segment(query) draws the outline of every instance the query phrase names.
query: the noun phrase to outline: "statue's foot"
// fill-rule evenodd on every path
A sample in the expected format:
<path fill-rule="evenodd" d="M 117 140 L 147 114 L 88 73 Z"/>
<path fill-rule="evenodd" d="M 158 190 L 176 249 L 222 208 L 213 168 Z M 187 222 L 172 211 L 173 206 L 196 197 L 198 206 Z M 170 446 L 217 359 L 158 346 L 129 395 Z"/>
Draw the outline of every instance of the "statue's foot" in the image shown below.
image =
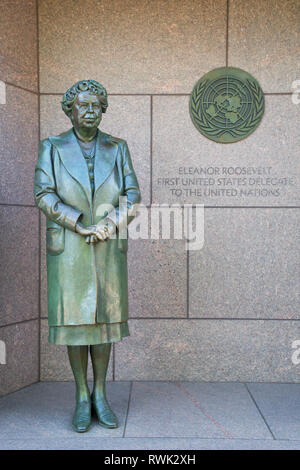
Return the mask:
<path fill-rule="evenodd" d="M 106 428 L 117 428 L 118 426 L 118 421 L 116 416 L 112 410 L 111 409 L 106 399 L 104 398 L 99 398 L 97 399 L 92 399 L 92 404 L 93 410 L 97 417 L 100 425 Z"/>
<path fill-rule="evenodd" d="M 91 423 L 91 402 L 89 401 L 78 401 L 76 404 L 76 408 L 74 413 L 72 422 L 73 428 L 76 432 L 80 433 L 88 431 L 89 428 Z"/>

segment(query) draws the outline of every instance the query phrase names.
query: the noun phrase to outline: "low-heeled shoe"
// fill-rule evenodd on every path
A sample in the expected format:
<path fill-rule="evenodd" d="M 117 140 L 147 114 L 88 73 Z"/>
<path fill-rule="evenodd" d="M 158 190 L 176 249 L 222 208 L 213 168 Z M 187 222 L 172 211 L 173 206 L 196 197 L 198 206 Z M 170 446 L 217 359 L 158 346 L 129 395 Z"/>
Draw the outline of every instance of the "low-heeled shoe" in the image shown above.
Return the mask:
<path fill-rule="evenodd" d="M 72 422 L 73 428 L 75 431 L 80 433 L 88 431 L 89 428 L 91 424 L 91 402 L 87 401 L 81 401 L 76 403 L 76 407 L 73 418 Z"/>
<path fill-rule="evenodd" d="M 93 411 L 97 417 L 100 425 L 106 428 L 110 428 L 110 429 L 119 427 L 118 426 L 118 421 L 116 416 L 105 399 L 102 399 L 98 400 L 93 400 L 92 403 Z"/>

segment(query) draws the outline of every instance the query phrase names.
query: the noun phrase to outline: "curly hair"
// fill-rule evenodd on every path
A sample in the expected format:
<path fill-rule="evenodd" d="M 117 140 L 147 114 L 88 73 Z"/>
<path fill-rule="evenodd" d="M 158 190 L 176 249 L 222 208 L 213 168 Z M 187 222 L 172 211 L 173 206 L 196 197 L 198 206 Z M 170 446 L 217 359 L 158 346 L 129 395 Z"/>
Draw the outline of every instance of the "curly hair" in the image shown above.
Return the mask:
<path fill-rule="evenodd" d="M 80 92 L 88 91 L 92 94 L 98 95 L 101 103 L 102 112 L 105 113 L 108 106 L 107 93 L 106 89 L 99 83 L 94 80 L 83 80 L 76 83 L 66 91 L 63 97 L 61 104 L 63 110 L 68 117 L 70 117 L 72 110 L 73 105 L 77 97 Z"/>

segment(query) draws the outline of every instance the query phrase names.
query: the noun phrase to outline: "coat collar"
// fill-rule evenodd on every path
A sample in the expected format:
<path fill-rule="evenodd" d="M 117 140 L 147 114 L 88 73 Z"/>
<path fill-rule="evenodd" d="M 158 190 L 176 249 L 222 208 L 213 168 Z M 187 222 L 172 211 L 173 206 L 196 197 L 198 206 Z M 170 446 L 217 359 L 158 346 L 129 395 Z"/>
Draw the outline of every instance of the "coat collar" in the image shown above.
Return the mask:
<path fill-rule="evenodd" d="M 65 167 L 70 174 L 83 188 L 91 206 L 92 204 L 92 194 L 87 165 L 76 137 L 72 128 L 70 130 L 55 137 L 49 137 L 49 139 L 53 145 L 57 148 L 61 159 Z M 96 192 L 112 172 L 114 167 L 118 149 L 118 145 L 109 134 L 104 133 L 98 129 L 95 154 L 94 169 L 95 196 Z"/>

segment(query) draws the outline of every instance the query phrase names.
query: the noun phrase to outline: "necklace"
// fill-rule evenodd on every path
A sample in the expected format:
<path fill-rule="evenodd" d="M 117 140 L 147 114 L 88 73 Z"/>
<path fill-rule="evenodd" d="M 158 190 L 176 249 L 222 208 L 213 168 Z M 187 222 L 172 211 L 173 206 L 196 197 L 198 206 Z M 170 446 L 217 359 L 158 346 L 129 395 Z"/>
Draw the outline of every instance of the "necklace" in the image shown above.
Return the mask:
<path fill-rule="evenodd" d="M 85 148 L 85 147 L 80 141 L 80 146 L 83 154 L 86 159 L 93 159 L 95 155 L 95 147 L 96 141 L 94 141 L 92 146 L 88 145 L 87 147 L 89 148 Z"/>
<path fill-rule="evenodd" d="M 93 159 L 95 155 L 95 148 L 91 148 L 93 149 L 89 152 L 85 151 L 87 150 L 82 149 L 82 151 L 84 155 L 85 158 L 89 159 Z"/>

